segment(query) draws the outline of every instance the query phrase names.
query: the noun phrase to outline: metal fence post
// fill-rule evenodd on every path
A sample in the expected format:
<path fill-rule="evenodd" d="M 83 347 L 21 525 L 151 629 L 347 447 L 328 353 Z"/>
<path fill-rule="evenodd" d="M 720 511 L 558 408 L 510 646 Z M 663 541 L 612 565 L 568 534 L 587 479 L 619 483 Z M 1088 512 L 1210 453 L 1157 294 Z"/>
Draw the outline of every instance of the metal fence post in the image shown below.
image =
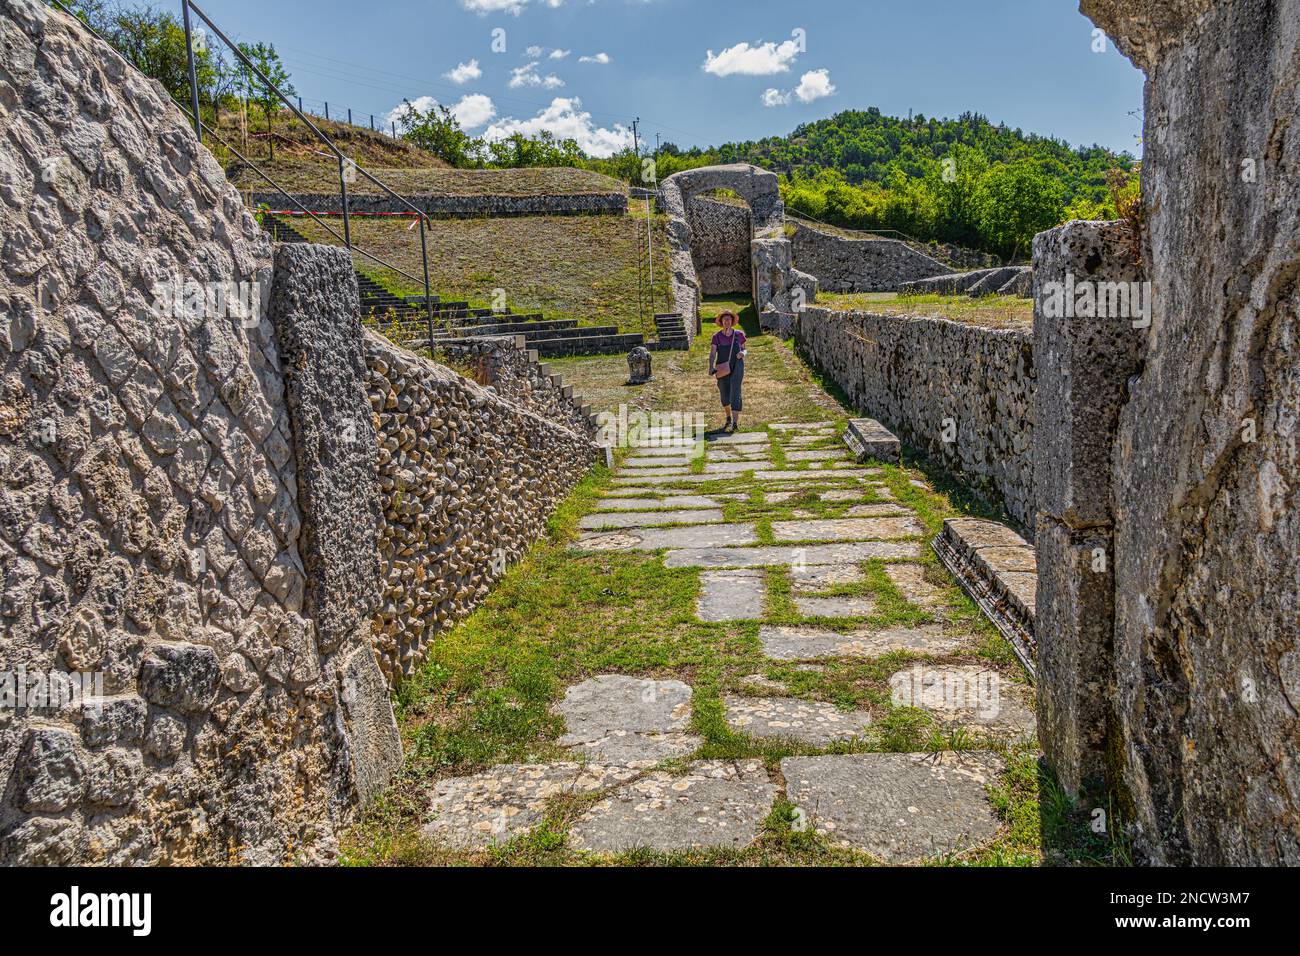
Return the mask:
<path fill-rule="evenodd" d="M 374 121 L 374 116 L 372 113 L 370 116 L 370 128 L 373 132 L 375 128 Z"/>
<path fill-rule="evenodd" d="M 189 4 L 188 0 L 182 0 L 184 29 L 186 42 L 188 75 L 190 87 L 194 128 L 197 137 L 202 144 L 202 123 L 199 108 L 199 93 L 198 89 Z"/>
<path fill-rule="evenodd" d="M 352 113 L 352 109 L 348 107 L 347 112 L 348 119 L 347 121 L 350 126 L 353 122 Z"/>
<path fill-rule="evenodd" d="M 324 107 L 325 117 L 328 121 L 329 117 L 329 106 L 328 101 L 324 101 Z"/>
<path fill-rule="evenodd" d="M 346 159 L 340 155 L 339 162 L 339 169 L 345 242 L 350 253 L 352 246 L 350 236 L 350 225 L 349 204 L 346 177 Z"/>
<path fill-rule="evenodd" d="M 434 345 L 434 332 L 433 328 L 434 322 L 430 291 L 425 223 L 426 217 L 421 213 L 420 220 L 420 233 L 422 256 L 425 300 L 429 339 L 429 350 L 432 357 Z"/>

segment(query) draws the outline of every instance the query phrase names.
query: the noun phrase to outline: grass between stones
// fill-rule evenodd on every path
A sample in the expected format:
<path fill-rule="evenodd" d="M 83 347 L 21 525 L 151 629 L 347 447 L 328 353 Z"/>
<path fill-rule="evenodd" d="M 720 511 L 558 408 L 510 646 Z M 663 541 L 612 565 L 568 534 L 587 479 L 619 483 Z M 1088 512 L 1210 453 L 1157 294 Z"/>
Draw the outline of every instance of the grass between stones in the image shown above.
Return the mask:
<path fill-rule="evenodd" d="M 691 758 L 662 762 L 658 768 L 682 773 L 690 759 L 760 760 L 779 785 L 781 758 L 829 753 L 1001 749 L 1007 766 L 988 794 L 1004 831 L 991 845 L 933 862 L 943 865 L 1036 865 L 1042 862 L 1082 864 L 1123 862 L 1123 852 L 1088 831 L 1084 818 L 1040 770 L 1036 751 L 1028 745 L 1008 746 L 935 721 L 927 712 L 893 704 L 888 678 L 919 660 L 934 664 L 975 664 L 997 670 L 1004 680 L 1024 682 L 1012 651 L 924 547 L 919 562 L 937 597 L 927 609 L 911 603 L 890 579 L 885 561 L 863 561 L 861 580 L 799 594 L 871 598 L 866 617 L 817 619 L 799 615 L 789 568 L 767 567 L 767 623 L 840 629 L 938 626 L 963 638 L 960 651 L 935 657 L 897 651 L 874 658 L 835 657 L 808 664 L 765 657 L 756 621 L 707 623 L 696 618 L 700 570 L 667 568 L 657 553 L 577 551 L 578 523 L 602 498 L 622 497 L 611 471 L 600 466 L 580 484 L 551 520 L 548 536 L 508 573 L 476 613 L 432 643 L 427 661 L 395 694 L 407 759 L 399 779 L 365 811 L 344 841 L 342 861 L 355 865 L 871 865 L 869 856 L 835 847 L 802 825 L 792 803 L 778 797 L 755 843 L 744 849 L 679 853 L 629 852 L 611 856 L 587 856 L 566 848 L 566 832 L 604 794 L 566 795 L 549 800 L 542 823 L 508 843 L 479 851 L 454 851 L 429 843 L 418 833 L 428 811 L 432 780 L 473 774 L 498 764 L 570 761 L 576 757 L 556 744 L 565 727 L 551 709 L 567 687 L 602 673 L 684 681 L 693 688 L 691 731 L 703 741 Z M 881 466 L 868 485 L 809 469 L 817 488 L 728 476 L 683 488 L 689 495 L 738 494 L 722 503 L 727 521 L 753 521 L 768 538 L 773 520 L 839 517 L 856 503 L 885 502 L 910 508 L 930 536 L 961 504 L 943 492 L 941 479 L 928 477 L 906 460 L 903 466 Z M 727 694 L 791 696 L 870 712 L 873 721 L 865 736 L 822 748 L 798 742 L 750 737 L 729 727 L 722 698 Z M 768 430 L 775 460 L 796 471 L 809 464 L 778 457 L 777 448 L 837 447 L 837 437 L 796 446 L 770 424 L 779 420 L 842 422 L 843 411 L 809 393 L 817 388 L 801 365 L 786 364 L 780 341 L 754 339 L 747 386 L 770 373 L 782 386 L 757 393 L 746 430 Z M 693 390 L 702 357 L 695 349 L 673 372 L 661 368 L 659 402 Z M 599 382 L 606 359 L 588 359 L 565 368 Z M 819 494 L 826 487 L 855 490 L 854 501 L 824 501 Z M 622 399 L 615 387 L 605 384 L 608 408 Z M 774 502 L 765 492 L 794 492 Z"/>

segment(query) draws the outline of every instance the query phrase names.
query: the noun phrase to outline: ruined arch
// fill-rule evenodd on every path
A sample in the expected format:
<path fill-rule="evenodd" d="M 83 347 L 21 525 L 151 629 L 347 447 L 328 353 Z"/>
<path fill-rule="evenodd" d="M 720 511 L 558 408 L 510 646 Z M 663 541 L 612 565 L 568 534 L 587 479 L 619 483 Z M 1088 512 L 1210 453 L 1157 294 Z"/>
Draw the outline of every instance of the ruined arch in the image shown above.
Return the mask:
<path fill-rule="evenodd" d="M 726 189 L 740 196 L 749 207 L 752 222 L 751 255 L 751 288 L 755 309 L 761 314 L 768 308 L 787 316 L 791 313 L 794 288 L 803 288 L 806 301 L 813 301 L 816 289 L 816 280 L 793 269 L 791 244 L 784 234 L 784 211 L 777 174 L 749 164 L 733 164 L 703 167 L 674 174 L 662 182 L 660 201 L 667 216 L 672 268 L 671 285 L 675 308 L 683 315 L 689 328 L 698 332 L 701 286 L 691 248 L 692 233 L 688 208 L 692 198 L 713 190 Z"/>

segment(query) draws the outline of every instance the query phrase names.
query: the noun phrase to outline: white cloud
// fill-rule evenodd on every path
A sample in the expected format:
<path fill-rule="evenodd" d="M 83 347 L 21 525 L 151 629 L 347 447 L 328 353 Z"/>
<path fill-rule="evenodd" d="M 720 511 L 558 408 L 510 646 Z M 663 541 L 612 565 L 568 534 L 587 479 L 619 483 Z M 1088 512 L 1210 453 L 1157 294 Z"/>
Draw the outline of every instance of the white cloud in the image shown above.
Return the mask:
<path fill-rule="evenodd" d="M 496 13 L 507 13 L 518 16 L 528 7 L 530 0 L 459 0 L 462 7 L 481 16 L 485 16 Z M 564 0 L 539 0 L 540 5 L 552 8 L 557 8 L 563 5 Z"/>
<path fill-rule="evenodd" d="M 829 73 L 827 69 L 820 69 L 804 73 L 800 82 L 793 92 L 802 103 L 811 103 L 818 99 L 830 96 L 835 92 L 836 88 L 829 78 Z"/>
<path fill-rule="evenodd" d="M 459 64 L 453 69 L 444 74 L 445 78 L 458 85 L 462 85 L 467 82 L 478 79 L 483 75 L 477 59 L 472 59 L 468 62 Z"/>
<path fill-rule="evenodd" d="M 550 53 L 549 58 L 555 60 L 561 60 L 567 58 L 571 52 L 570 50 L 555 49 Z"/>
<path fill-rule="evenodd" d="M 553 74 L 541 75 L 537 69 L 539 64 L 535 62 L 530 62 L 521 67 L 512 69 L 508 86 L 513 89 L 524 87 L 543 87 L 547 89 L 553 89 L 564 86 L 564 81 Z"/>
<path fill-rule="evenodd" d="M 488 122 L 496 116 L 497 110 L 491 98 L 482 94 L 467 94 L 450 107 L 451 113 L 465 130 L 471 130 Z M 398 105 L 385 116 L 386 122 L 395 124 L 400 131 L 406 129 L 403 120 L 406 112 L 405 103 Z M 439 101 L 434 96 L 419 96 L 410 103 L 422 114 L 439 105 Z"/>
<path fill-rule="evenodd" d="M 765 42 L 752 46 L 746 41 L 716 53 L 709 49 L 703 68 L 706 72 L 722 77 L 733 75 L 771 75 L 788 71 L 802 50 L 800 42 L 792 39 L 778 45 L 772 42 Z"/>
<path fill-rule="evenodd" d="M 593 55 L 586 55 L 579 58 L 579 62 L 584 63 L 593 63 L 603 65 L 609 64 L 611 60 L 610 56 L 605 52 L 601 52 Z"/>
<path fill-rule="evenodd" d="M 470 94 L 463 97 L 451 108 L 453 114 L 464 129 L 471 130 L 483 125 L 495 117 L 497 112 L 495 105 L 489 96 L 482 94 Z"/>
<path fill-rule="evenodd" d="M 540 46 L 534 45 L 529 47 L 525 50 L 527 58 L 540 59 L 543 53 L 543 48 Z"/>
<path fill-rule="evenodd" d="M 485 16 L 495 13 L 508 13 L 518 16 L 528 4 L 528 0 L 460 0 L 462 7 L 481 16 Z"/>
<path fill-rule="evenodd" d="M 796 96 L 801 103 L 810 103 L 835 93 L 836 88 L 830 80 L 828 69 L 820 69 L 804 73 L 798 85 L 792 90 L 784 92 L 776 88 L 768 88 L 761 96 L 761 101 L 765 107 L 778 107 L 790 105 Z"/>
<path fill-rule="evenodd" d="M 506 117 L 492 124 L 482 134 L 485 139 L 496 140 L 505 138 L 515 133 L 533 137 L 545 129 L 561 139 L 575 139 L 586 154 L 597 157 L 607 157 L 633 143 L 631 130 L 617 123 L 612 129 L 594 126 L 590 113 L 581 110 L 581 101 L 577 98 L 555 98 L 549 106 L 530 119 L 522 120 Z"/>

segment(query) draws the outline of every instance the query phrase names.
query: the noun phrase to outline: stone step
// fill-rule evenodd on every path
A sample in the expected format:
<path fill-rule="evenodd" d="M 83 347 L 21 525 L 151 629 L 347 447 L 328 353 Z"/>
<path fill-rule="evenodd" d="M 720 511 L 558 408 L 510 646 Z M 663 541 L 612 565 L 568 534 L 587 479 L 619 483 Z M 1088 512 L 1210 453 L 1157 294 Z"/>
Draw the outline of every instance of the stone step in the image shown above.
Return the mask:
<path fill-rule="evenodd" d="M 1037 583 L 1036 556 L 1034 548 L 1011 529 L 996 522 L 971 518 L 945 519 L 943 530 L 932 542 L 936 554 L 966 592 L 1009 642 L 1031 677 L 1036 676 L 1036 642 L 1034 633 Z"/>
<path fill-rule="evenodd" d="M 901 448 L 898 438 L 882 425 L 873 419 L 861 418 L 850 420 L 842 439 L 861 463 L 871 459 L 895 464 L 900 462 Z"/>
<path fill-rule="evenodd" d="M 537 342 L 540 354 L 549 357 L 610 354 L 624 353 L 638 346 L 644 345 L 644 337 L 639 334 L 620 334 L 616 335 L 584 335 L 567 338 L 556 338 Z"/>

